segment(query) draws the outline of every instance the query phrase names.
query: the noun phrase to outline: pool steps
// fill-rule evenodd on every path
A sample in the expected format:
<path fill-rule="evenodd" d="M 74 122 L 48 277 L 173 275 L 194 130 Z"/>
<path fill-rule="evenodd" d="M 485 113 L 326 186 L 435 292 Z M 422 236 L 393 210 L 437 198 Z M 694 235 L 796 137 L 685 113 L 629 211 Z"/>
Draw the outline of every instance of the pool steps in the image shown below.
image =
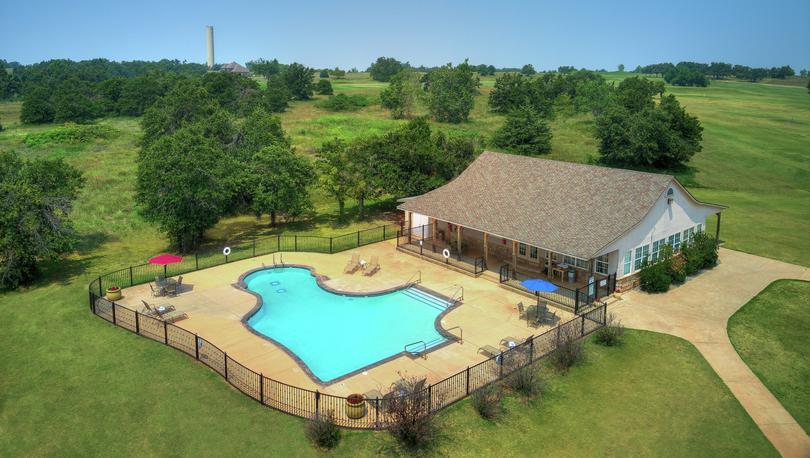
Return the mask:
<path fill-rule="evenodd" d="M 452 304 L 449 301 L 439 298 L 414 287 L 411 287 L 403 290 L 403 294 L 413 299 L 423 303 L 429 306 L 444 311 Z"/>

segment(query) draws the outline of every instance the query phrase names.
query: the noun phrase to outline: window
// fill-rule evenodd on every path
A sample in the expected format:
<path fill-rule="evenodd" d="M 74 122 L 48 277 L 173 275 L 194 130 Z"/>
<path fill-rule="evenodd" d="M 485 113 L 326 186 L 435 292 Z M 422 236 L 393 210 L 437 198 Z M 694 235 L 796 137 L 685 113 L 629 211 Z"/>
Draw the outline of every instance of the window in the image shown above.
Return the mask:
<path fill-rule="evenodd" d="M 703 225 L 702 224 L 698 224 L 696 227 L 696 232 L 702 232 L 703 228 Z"/>
<path fill-rule="evenodd" d="M 632 264 L 632 250 L 627 250 L 624 256 L 624 267 L 623 274 L 626 275 L 630 274 L 632 269 L 631 270 Z"/>
<path fill-rule="evenodd" d="M 520 243 L 519 246 L 518 251 L 520 256 L 526 256 L 526 245 L 522 243 Z"/>
<path fill-rule="evenodd" d="M 635 253 L 634 270 L 637 270 L 641 269 L 642 265 L 649 257 L 649 252 L 650 246 L 649 244 L 636 248 Z"/>
<path fill-rule="evenodd" d="M 666 240 L 665 239 L 662 239 L 658 240 L 653 243 L 652 252 L 652 256 L 651 260 L 654 262 L 658 260 L 662 250 L 666 244 Z"/>
<path fill-rule="evenodd" d="M 608 254 L 597 257 L 595 260 L 595 272 L 606 275 L 608 274 L 608 267 L 609 257 Z"/>
<path fill-rule="evenodd" d="M 577 267 L 583 269 L 588 269 L 588 262 L 585 260 L 577 258 L 571 256 L 563 255 L 563 262 L 568 265 Z"/>
<path fill-rule="evenodd" d="M 690 228 L 684 231 L 683 232 L 683 242 L 690 243 L 691 243 L 692 240 L 694 236 L 694 228 Z"/>
<path fill-rule="evenodd" d="M 530 258 L 535 259 L 539 258 L 538 257 L 538 249 L 539 248 L 531 246 L 533 247 L 530 247 Z"/>

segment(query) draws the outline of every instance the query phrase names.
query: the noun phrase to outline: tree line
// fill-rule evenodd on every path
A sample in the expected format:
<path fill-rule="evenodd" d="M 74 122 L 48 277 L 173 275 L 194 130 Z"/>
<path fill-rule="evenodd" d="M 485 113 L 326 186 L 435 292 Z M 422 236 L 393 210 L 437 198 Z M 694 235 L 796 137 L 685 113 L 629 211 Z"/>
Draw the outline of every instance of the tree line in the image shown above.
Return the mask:
<path fill-rule="evenodd" d="M 707 86 L 709 82 L 708 78 L 721 79 L 732 77 L 743 80 L 754 82 L 767 78 L 784 79 L 796 74 L 793 68 L 788 65 L 768 68 L 754 68 L 743 65 L 739 65 L 722 62 L 711 62 L 710 64 L 693 62 L 681 62 L 674 64 L 668 62 L 636 67 L 635 72 L 644 74 L 661 75 L 669 84 L 684 86 Z"/>

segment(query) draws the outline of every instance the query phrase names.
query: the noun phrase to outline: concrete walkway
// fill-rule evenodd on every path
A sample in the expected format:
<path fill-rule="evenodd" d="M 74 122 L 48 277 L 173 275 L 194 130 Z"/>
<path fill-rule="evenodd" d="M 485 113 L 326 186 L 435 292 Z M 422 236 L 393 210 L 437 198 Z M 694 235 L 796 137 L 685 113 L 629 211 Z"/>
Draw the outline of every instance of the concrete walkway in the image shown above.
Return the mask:
<path fill-rule="evenodd" d="M 762 431 L 782 455 L 788 457 L 810 457 L 810 437 L 742 360 L 730 342 L 727 332 L 727 321 L 734 313 L 774 280 L 785 278 L 810 280 L 810 269 L 732 250 L 720 249 L 721 265 L 694 278 L 662 295 L 652 295 L 637 291 L 625 294 L 623 299 L 610 307 L 626 327 L 662 332 L 681 337 L 693 343 L 729 388 Z"/>

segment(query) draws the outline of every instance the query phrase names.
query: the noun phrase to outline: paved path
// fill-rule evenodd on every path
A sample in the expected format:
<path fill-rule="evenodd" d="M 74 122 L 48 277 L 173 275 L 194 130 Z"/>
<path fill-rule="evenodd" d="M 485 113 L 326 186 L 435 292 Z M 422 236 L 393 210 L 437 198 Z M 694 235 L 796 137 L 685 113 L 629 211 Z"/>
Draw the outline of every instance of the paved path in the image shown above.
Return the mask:
<path fill-rule="evenodd" d="M 625 294 L 623 299 L 610 307 L 627 327 L 667 333 L 684 338 L 694 344 L 729 388 L 766 436 L 784 457 L 810 457 L 810 438 L 796 421 L 742 360 L 730 342 L 727 332 L 727 320 L 735 312 L 774 280 L 785 278 L 810 280 L 810 269 L 732 250 L 720 249 L 721 266 L 703 273 L 663 295 L 652 295 L 637 291 Z"/>

